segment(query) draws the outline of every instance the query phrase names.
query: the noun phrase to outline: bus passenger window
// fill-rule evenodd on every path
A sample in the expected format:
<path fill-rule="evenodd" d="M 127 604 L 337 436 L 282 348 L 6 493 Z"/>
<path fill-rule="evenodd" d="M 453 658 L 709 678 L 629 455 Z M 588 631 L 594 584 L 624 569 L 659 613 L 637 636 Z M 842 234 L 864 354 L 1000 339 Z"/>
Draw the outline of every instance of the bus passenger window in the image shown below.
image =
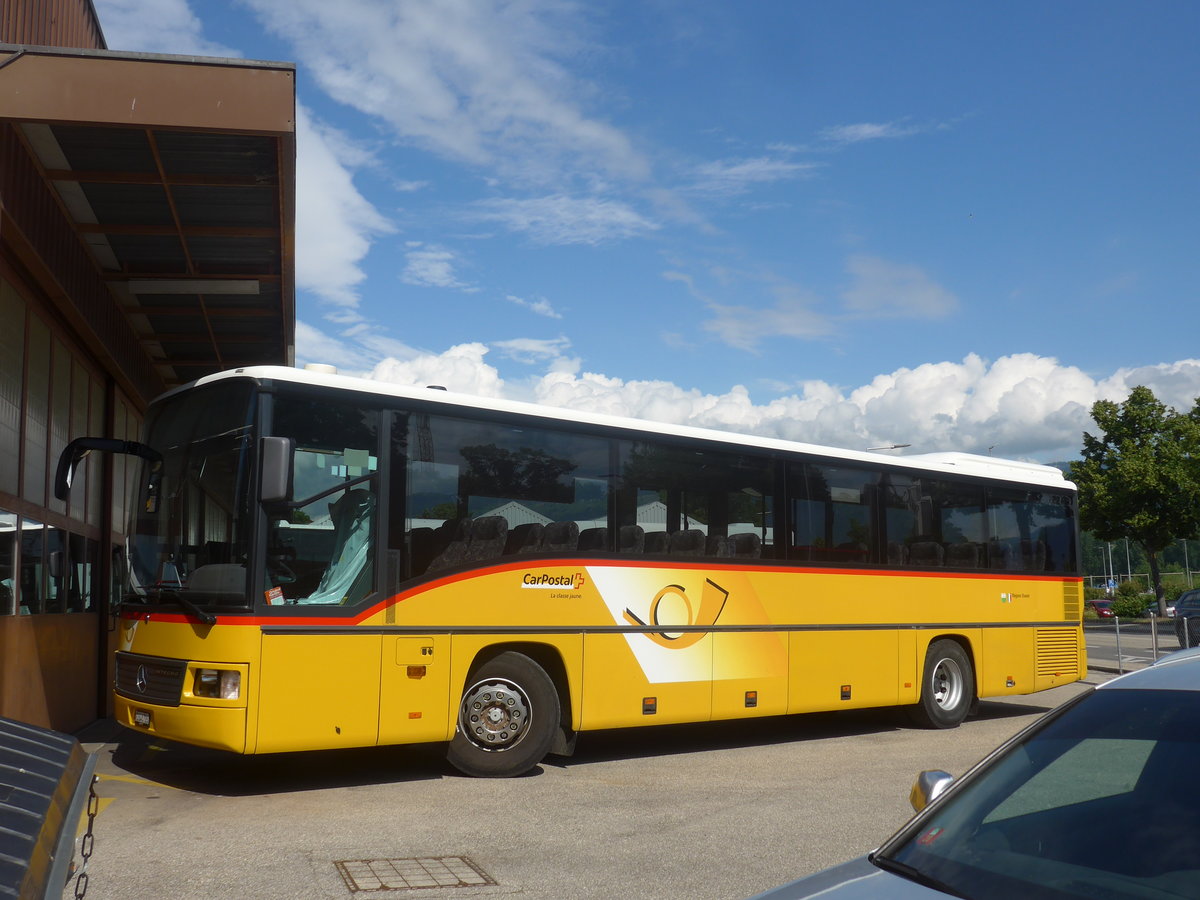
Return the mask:
<path fill-rule="evenodd" d="M 987 494 L 987 521 L 989 536 L 989 557 L 991 567 L 1037 572 L 1052 571 L 1065 571 L 1074 566 L 1074 560 L 1070 559 L 1073 529 L 1070 504 L 1067 497 L 1035 489 L 989 488 Z"/>
<path fill-rule="evenodd" d="M 405 522 L 408 577 L 489 564 L 511 556 L 551 555 L 578 551 L 607 552 L 611 543 L 607 532 L 609 445 L 605 440 L 569 432 L 414 414 L 408 416 Z"/>
<path fill-rule="evenodd" d="M 916 533 L 906 539 L 909 564 L 920 567 L 936 567 L 973 568 L 986 567 L 987 544 L 983 511 L 983 493 L 981 488 L 974 485 L 942 479 L 919 478 L 913 480 L 911 493 L 918 494 L 915 525 Z"/>
<path fill-rule="evenodd" d="M 268 549 L 268 587 L 282 594 L 282 603 L 304 605 L 350 605 L 359 603 L 374 591 L 378 464 L 376 453 L 378 416 L 374 411 L 324 405 L 313 411 L 302 400 L 284 396 L 278 400 L 274 432 L 293 438 L 294 498 L 285 510 L 273 509 Z"/>
<path fill-rule="evenodd" d="M 852 565 L 876 561 L 872 523 L 872 500 L 877 490 L 877 475 L 870 471 L 808 463 L 792 467 L 789 480 L 792 492 L 792 521 L 793 535 L 789 550 L 789 558 L 829 562 L 844 565 Z"/>
<path fill-rule="evenodd" d="M 773 522 L 773 463 L 765 456 L 725 452 L 700 445 L 690 446 L 640 441 L 619 444 L 621 478 L 617 504 L 621 552 L 640 552 L 646 556 L 730 558 L 759 558 L 770 553 Z"/>

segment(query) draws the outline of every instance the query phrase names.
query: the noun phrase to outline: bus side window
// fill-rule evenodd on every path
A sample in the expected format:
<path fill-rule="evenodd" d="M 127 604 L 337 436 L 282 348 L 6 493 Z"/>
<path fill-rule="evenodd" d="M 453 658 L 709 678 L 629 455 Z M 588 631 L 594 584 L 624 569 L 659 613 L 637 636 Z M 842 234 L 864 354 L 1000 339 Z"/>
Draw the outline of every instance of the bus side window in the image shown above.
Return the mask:
<path fill-rule="evenodd" d="M 730 558 L 761 558 L 764 546 L 770 547 L 773 523 L 774 469 L 769 457 L 640 441 L 619 444 L 621 481 L 617 505 L 624 552 L 641 552 L 647 556 Z"/>
<path fill-rule="evenodd" d="M 577 551 L 604 553 L 611 549 L 608 518 L 609 442 L 605 439 L 554 430 L 436 416 L 412 414 L 408 417 L 405 515 L 404 528 L 409 559 L 408 578 L 470 566 L 485 566 L 511 556 L 552 555 Z"/>
<path fill-rule="evenodd" d="M 847 566 L 876 561 L 873 499 L 878 492 L 876 486 L 878 476 L 874 472 L 854 468 L 807 463 L 793 465 L 791 471 L 793 536 L 789 548 L 789 558 L 829 562 Z"/>
<path fill-rule="evenodd" d="M 316 403 L 282 394 L 276 403 L 274 432 L 293 438 L 293 497 L 285 510 L 273 510 L 268 550 L 268 575 L 271 587 L 282 593 L 284 603 L 304 605 L 355 605 L 375 591 L 378 502 L 378 413 L 373 410 Z"/>
<path fill-rule="evenodd" d="M 1068 498 L 1036 489 L 988 488 L 987 497 L 990 567 L 1022 570 L 1031 572 L 1064 571 L 1074 567 L 1074 560 L 1069 558 L 1073 526 Z"/>

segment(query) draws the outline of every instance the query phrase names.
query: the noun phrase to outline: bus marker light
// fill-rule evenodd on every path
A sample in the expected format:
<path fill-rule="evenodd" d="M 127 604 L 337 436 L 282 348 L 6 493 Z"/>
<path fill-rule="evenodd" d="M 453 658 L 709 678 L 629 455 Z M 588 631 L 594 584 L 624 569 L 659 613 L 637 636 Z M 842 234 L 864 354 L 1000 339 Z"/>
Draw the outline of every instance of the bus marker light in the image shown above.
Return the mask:
<path fill-rule="evenodd" d="M 851 700 L 852 687 L 851 685 L 845 684 L 840 687 L 840 695 L 842 701 Z"/>
<path fill-rule="evenodd" d="M 745 695 L 745 708 L 757 708 L 757 691 L 747 691 Z"/>
<path fill-rule="evenodd" d="M 422 712 L 417 711 L 415 712 L 409 712 L 407 717 L 411 720 L 422 719 Z"/>
<path fill-rule="evenodd" d="M 423 678 L 427 673 L 427 667 L 423 665 L 411 665 L 407 667 L 407 677 L 416 679 Z"/>
<path fill-rule="evenodd" d="M 643 715 L 652 715 L 656 714 L 657 708 L 657 699 L 654 697 L 648 697 L 643 699 Z"/>

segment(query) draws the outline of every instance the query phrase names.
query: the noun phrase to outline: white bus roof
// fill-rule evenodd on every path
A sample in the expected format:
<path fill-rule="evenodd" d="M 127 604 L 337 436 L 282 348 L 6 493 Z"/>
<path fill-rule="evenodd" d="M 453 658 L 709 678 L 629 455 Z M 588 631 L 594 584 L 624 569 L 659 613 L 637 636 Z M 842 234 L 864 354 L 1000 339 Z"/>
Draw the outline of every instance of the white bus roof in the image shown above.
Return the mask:
<path fill-rule="evenodd" d="M 801 453 L 856 462 L 1013 481 L 1050 487 L 1074 489 L 1060 469 L 1042 464 L 957 452 L 942 452 L 896 456 L 810 444 L 735 432 L 686 426 L 465 394 L 445 390 L 279 366 L 252 366 L 208 375 L 170 393 L 229 379 L 246 378 L 287 382 L 439 403 L 449 407 L 461 407 L 465 410 L 483 410 L 542 418 L 546 420 L 596 425 L 742 446 Z"/>

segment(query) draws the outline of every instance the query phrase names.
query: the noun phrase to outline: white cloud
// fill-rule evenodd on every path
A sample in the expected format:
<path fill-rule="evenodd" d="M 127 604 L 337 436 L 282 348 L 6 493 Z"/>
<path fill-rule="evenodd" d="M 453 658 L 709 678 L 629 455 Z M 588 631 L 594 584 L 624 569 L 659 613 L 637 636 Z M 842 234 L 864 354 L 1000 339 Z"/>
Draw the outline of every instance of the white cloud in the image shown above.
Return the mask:
<path fill-rule="evenodd" d="M 506 299 L 510 302 L 530 310 L 536 314 L 549 318 L 556 319 L 562 319 L 562 315 L 556 311 L 547 299 L 540 297 L 534 300 L 527 300 L 514 295 L 507 295 Z"/>
<path fill-rule="evenodd" d="M 414 193 L 424 190 L 430 186 L 429 181 L 416 181 L 397 179 L 393 179 L 391 185 L 394 190 L 401 193 Z"/>
<path fill-rule="evenodd" d="M 296 363 L 299 368 L 310 363 L 332 365 L 347 374 L 364 374 L 360 349 L 299 319 L 296 322 Z"/>
<path fill-rule="evenodd" d="M 954 295 L 930 279 L 928 275 L 917 266 L 893 263 L 866 255 L 855 255 L 848 258 L 846 267 L 853 279 L 852 283 L 842 295 L 846 308 L 853 313 L 873 317 L 899 317 L 936 318 L 945 316 L 958 309 L 958 300 Z"/>
<path fill-rule="evenodd" d="M 569 339 L 564 336 L 552 339 L 544 339 L 522 338 L 492 342 L 491 346 L 501 351 L 504 356 L 524 364 L 534 364 L 541 361 L 559 359 L 571 345 Z"/>
<path fill-rule="evenodd" d="M 345 136 L 321 124 L 302 106 L 297 106 L 296 275 L 298 288 L 312 292 L 327 302 L 344 307 L 357 307 L 359 299 L 355 288 L 366 278 L 360 264 L 367 254 L 375 237 L 393 231 L 394 227 L 355 189 L 351 171 L 344 160 L 348 158 L 361 163 L 368 157 Z"/>
<path fill-rule="evenodd" d="M 1164 363 L 1132 368 L 1121 368 L 1111 376 L 1100 382 L 1101 398 L 1119 402 L 1125 398 L 1133 387 L 1143 385 L 1150 388 L 1161 402 L 1180 411 L 1190 410 L 1200 399 L 1200 359 L 1190 359 L 1169 363 Z"/>
<path fill-rule="evenodd" d="M 755 353 L 763 340 L 773 337 L 787 337 L 809 339 L 829 334 L 832 328 L 829 318 L 816 310 L 817 298 L 791 282 L 769 276 L 754 276 L 751 280 L 766 283 L 766 289 L 774 300 L 769 306 L 753 307 L 743 304 L 723 304 L 699 288 L 691 275 L 673 270 L 662 273 L 664 279 L 684 284 L 691 295 L 704 304 L 713 316 L 702 323 L 702 328 L 712 333 L 728 346 Z M 710 274 L 726 287 L 745 284 L 746 276 L 723 268 L 714 268 Z"/>
<path fill-rule="evenodd" d="M 449 390 L 487 397 L 503 397 L 503 384 L 497 370 L 483 361 L 489 349 L 481 343 L 470 343 L 455 346 L 440 354 L 427 354 L 408 360 L 387 359 L 376 365 L 368 377 L 375 380 L 407 385 L 439 385 Z"/>
<path fill-rule="evenodd" d="M 715 161 L 698 166 L 695 171 L 695 180 L 689 189 L 694 192 L 719 196 L 730 196 L 743 193 L 756 186 L 806 176 L 817 165 L 791 162 L 787 160 L 764 157 L 740 159 Z"/>
<path fill-rule="evenodd" d="M 584 48 L 578 35 L 587 31 L 581 6 L 556 0 L 394 0 L 384 3 L 361 0 L 245 0 L 268 29 L 290 42 L 307 72 L 331 98 L 387 123 L 395 135 L 447 157 L 505 171 L 508 175 L 541 182 L 558 181 L 574 173 L 595 171 L 632 178 L 644 178 L 649 166 L 620 130 L 586 112 L 579 101 L 592 94 L 591 88 L 571 75 L 563 62 Z"/>
<path fill-rule="evenodd" d="M 407 284 L 423 287 L 435 287 L 474 291 L 473 286 L 458 279 L 454 269 L 459 261 L 453 252 L 443 246 L 418 242 L 407 242 L 405 256 L 406 263 L 400 279 Z"/>
<path fill-rule="evenodd" d="M 498 199 L 482 201 L 476 205 L 476 217 L 480 220 L 500 223 L 513 231 L 527 234 L 537 243 L 549 245 L 597 244 L 634 237 L 657 230 L 660 226 L 642 216 L 624 202 L 593 197 L 577 197 L 558 194 L 536 198 L 522 199 Z"/>
<path fill-rule="evenodd" d="M 920 133 L 923 129 L 916 126 L 892 122 L 887 123 L 860 123 L 827 127 L 820 132 L 821 139 L 836 144 L 850 144 L 873 140 L 902 138 Z"/>
<path fill-rule="evenodd" d="M 237 58 L 243 56 L 240 52 L 203 38 L 203 24 L 192 12 L 187 0 L 95 0 L 96 11 L 101 23 L 107 45 L 111 50 Z"/>
<path fill-rule="evenodd" d="M 1088 411 L 1098 399 L 1122 400 L 1135 384 L 1147 384 L 1166 402 L 1190 410 L 1193 401 L 1174 398 L 1200 396 L 1200 359 L 1122 371 L 1101 381 L 1049 357 L 1018 353 L 989 362 L 972 353 L 961 361 L 933 363 L 877 376 L 869 383 L 849 390 L 820 381 L 808 381 L 786 395 L 756 405 L 745 386 L 735 385 L 723 394 L 710 394 L 664 381 L 632 381 L 579 370 L 578 361 L 557 356 L 533 381 L 506 382 L 485 359 L 489 349 L 481 344 L 466 344 L 439 354 L 423 354 L 406 361 L 386 360 L 374 369 L 372 378 L 412 384 L 436 383 L 481 396 L 530 399 L 543 405 L 732 431 L 858 450 L 896 443 L 911 444 L 906 454 L 952 450 L 1049 461 L 1077 458 L 1083 431 L 1094 427 Z M 545 345 L 546 356 L 561 348 Z"/>
<path fill-rule="evenodd" d="M 702 327 L 730 346 L 755 353 L 764 339 L 775 337 L 809 339 L 828 334 L 831 327 L 826 317 L 812 308 L 809 301 L 799 295 L 780 299 L 770 307 L 756 308 L 740 305 L 708 304 L 714 316 L 702 323 Z"/>

